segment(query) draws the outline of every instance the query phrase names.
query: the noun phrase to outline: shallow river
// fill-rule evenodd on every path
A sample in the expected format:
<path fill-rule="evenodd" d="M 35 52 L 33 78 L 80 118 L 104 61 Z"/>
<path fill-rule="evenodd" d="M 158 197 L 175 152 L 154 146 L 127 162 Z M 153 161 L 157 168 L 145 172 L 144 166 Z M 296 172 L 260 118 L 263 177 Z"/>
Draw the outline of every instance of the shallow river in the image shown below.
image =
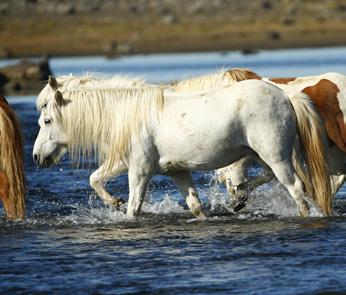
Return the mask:
<path fill-rule="evenodd" d="M 194 176 L 205 210 L 210 218 L 202 222 L 193 219 L 168 177 L 156 176 L 150 184 L 141 216 L 135 221 L 130 222 L 126 220 L 123 207 L 120 211 L 105 207 L 94 195 L 88 184 L 89 169 L 74 170 L 67 157 L 56 167 L 45 169 L 37 168 L 32 161 L 32 147 L 38 127 L 34 96 L 8 98 L 19 116 L 24 130 L 27 184 L 27 199 L 28 217 L 25 222 L 17 223 L 0 220 L 0 293 L 7 294 L 21 293 L 58 294 L 123 294 L 127 293 L 158 294 L 337 294 L 346 293 L 346 193 L 343 189 L 337 194 L 336 208 L 341 216 L 333 218 L 299 218 L 294 203 L 282 187 L 274 181 L 253 191 L 244 211 L 234 214 L 229 204 L 224 188 L 215 183 L 213 173 L 196 172 Z M 346 72 L 346 47 L 324 49 L 265 51 L 252 55 L 243 55 L 239 53 L 206 53 L 138 56 L 109 60 L 98 57 L 51 59 L 51 67 L 56 74 L 81 74 L 89 71 L 111 74 L 126 73 L 147 78 L 149 82 L 166 82 L 211 72 L 223 67 L 248 67 L 264 76 L 290 76 L 315 74 L 331 71 Z M 113 194 L 128 199 L 127 178 L 125 174 L 109 184 L 108 188 Z M 14 61 L 0 61 L 1 66 Z"/>

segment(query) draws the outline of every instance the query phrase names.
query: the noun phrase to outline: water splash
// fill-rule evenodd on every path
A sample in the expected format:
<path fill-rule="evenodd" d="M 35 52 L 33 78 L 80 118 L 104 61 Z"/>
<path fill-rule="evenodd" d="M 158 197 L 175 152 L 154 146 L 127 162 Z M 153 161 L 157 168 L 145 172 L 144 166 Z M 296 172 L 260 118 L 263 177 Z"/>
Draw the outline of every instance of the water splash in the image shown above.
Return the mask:
<path fill-rule="evenodd" d="M 74 212 L 70 215 L 62 217 L 59 221 L 60 224 L 101 224 L 112 224 L 122 222 L 126 220 L 126 216 L 123 212 L 110 207 L 92 207 L 76 206 Z"/>
<path fill-rule="evenodd" d="M 162 201 L 158 202 L 144 202 L 142 207 L 142 211 L 146 213 L 159 214 L 172 214 L 172 213 L 176 214 L 185 213 L 186 211 L 179 203 L 174 200 L 166 193 Z"/>
<path fill-rule="evenodd" d="M 296 204 L 285 188 L 276 181 L 273 181 L 259 187 L 250 193 L 246 206 L 242 211 L 235 213 L 225 188 L 216 183 L 211 179 L 209 183 L 201 184 L 198 191 L 203 204 L 203 208 L 209 217 L 221 216 L 242 219 L 252 219 L 273 217 L 280 218 L 288 218 L 300 216 Z M 31 202 L 28 212 L 28 217 L 24 223 L 30 225 L 68 225 L 73 224 L 77 225 L 110 224 L 116 224 L 127 222 L 126 213 L 127 204 L 123 205 L 119 211 L 114 208 L 104 206 L 102 202 L 96 197 L 89 196 L 88 202 L 85 202 L 85 198 L 81 194 L 78 201 L 72 197 L 68 199 L 63 195 L 61 200 L 59 195 L 50 195 L 49 192 L 44 192 L 42 196 L 37 196 L 36 200 Z M 141 213 L 145 213 L 144 219 L 152 219 L 154 215 L 161 215 L 164 219 L 170 215 L 180 216 L 187 219 L 191 215 L 180 194 L 174 191 L 166 191 L 156 187 L 155 191 L 149 193 L 147 198 L 143 204 Z M 310 216 L 321 216 L 319 209 L 310 201 Z"/>
<path fill-rule="evenodd" d="M 248 192 L 248 198 L 246 206 L 242 211 L 236 214 L 236 217 L 242 219 L 257 218 L 261 218 L 270 216 L 274 216 L 278 218 L 287 218 L 300 216 L 296 203 L 286 189 L 277 181 L 275 180 L 260 186 L 251 192 Z M 207 196 L 206 206 L 209 206 L 212 214 L 222 214 L 224 213 L 235 214 L 229 197 L 224 187 L 219 185 L 215 181 L 211 181 L 209 185 L 202 190 L 200 194 Z M 321 211 L 311 199 L 307 198 L 309 204 L 311 217 L 321 217 L 322 215 Z"/>
<path fill-rule="evenodd" d="M 299 211 L 296 204 L 294 200 L 288 192 L 278 181 L 273 181 L 269 183 L 261 186 L 253 191 L 250 195 L 247 206 L 247 210 L 253 211 L 259 213 L 266 215 L 274 215 L 280 218 L 284 218 L 300 216 Z M 315 205 L 313 201 L 307 198 L 309 204 L 311 217 L 318 217 L 322 216 L 320 209 Z"/>
<path fill-rule="evenodd" d="M 71 206 L 73 209 L 72 213 L 66 216 L 59 218 L 59 224 L 114 224 L 129 221 L 126 216 L 126 211 L 127 203 L 121 206 L 120 210 L 110 207 L 106 207 L 99 203 L 97 199 L 93 197 L 89 197 L 89 201 L 87 206 L 80 204 L 75 205 Z M 178 214 L 186 212 L 186 210 L 176 202 L 172 198 L 166 194 L 162 201 L 158 202 L 144 202 L 142 208 L 141 212 L 145 213 L 158 214 Z"/>
<path fill-rule="evenodd" d="M 234 213 L 233 209 L 230 204 L 230 199 L 225 189 L 215 182 L 210 182 L 210 184 L 206 186 L 199 192 L 203 201 L 205 207 L 213 213 L 211 214 L 221 214 Z"/>

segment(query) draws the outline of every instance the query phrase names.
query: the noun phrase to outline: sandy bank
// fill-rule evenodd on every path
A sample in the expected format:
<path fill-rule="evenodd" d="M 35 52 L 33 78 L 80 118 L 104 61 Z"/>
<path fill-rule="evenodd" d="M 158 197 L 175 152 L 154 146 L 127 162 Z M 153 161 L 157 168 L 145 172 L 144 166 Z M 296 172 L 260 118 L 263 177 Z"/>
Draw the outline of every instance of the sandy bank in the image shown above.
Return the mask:
<path fill-rule="evenodd" d="M 0 6 L 0 57 L 20 56 L 103 55 L 116 56 L 120 54 L 219 50 L 243 50 L 247 53 L 257 49 L 346 45 L 346 1 L 338 0 L 311 1 L 279 0 L 274 1 L 268 0 L 196 0 L 192 1 L 172 0 L 121 0 L 113 1 L 109 0 L 95 1 L 78 0 L 71 2 L 64 2 L 56 0 L 28 1 L 3 0 Z"/>

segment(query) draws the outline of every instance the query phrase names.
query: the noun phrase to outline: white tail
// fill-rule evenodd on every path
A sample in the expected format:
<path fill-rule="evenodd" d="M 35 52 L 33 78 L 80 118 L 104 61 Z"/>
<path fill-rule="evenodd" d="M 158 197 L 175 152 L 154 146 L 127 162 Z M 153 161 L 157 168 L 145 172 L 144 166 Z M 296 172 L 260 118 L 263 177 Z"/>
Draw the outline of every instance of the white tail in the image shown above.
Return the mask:
<path fill-rule="evenodd" d="M 290 99 L 296 115 L 299 135 L 308 172 L 308 176 L 304 171 L 299 162 L 294 159 L 295 170 L 304 183 L 308 194 L 309 194 L 321 209 L 324 214 L 328 216 L 332 214 L 332 199 L 329 170 L 326 160 L 325 147 L 326 135 L 324 126 L 316 109 L 311 99 L 305 93 L 300 93 L 291 97 Z"/>

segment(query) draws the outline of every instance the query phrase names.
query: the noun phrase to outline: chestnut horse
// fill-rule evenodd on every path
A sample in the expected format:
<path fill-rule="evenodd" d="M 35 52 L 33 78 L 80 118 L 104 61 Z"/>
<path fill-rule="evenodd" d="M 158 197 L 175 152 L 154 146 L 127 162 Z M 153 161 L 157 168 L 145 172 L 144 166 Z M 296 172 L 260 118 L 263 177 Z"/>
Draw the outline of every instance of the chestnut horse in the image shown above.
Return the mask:
<path fill-rule="evenodd" d="M 7 218 L 15 220 L 22 220 L 25 216 L 25 187 L 23 142 L 19 122 L 16 115 L 4 97 L 0 95 L 0 140 L 1 144 L 0 149 L 0 200 L 2 201 Z"/>

